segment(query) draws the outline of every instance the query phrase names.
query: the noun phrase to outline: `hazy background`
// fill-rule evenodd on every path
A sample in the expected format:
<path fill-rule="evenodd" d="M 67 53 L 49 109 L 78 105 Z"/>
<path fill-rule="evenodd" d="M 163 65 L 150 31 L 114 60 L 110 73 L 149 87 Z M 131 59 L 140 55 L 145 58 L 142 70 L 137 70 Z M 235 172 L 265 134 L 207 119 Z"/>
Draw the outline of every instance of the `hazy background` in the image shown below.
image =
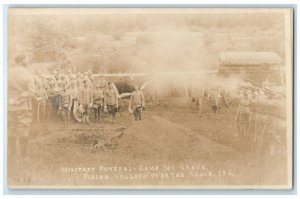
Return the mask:
<path fill-rule="evenodd" d="M 64 69 L 69 67 L 75 72 L 91 69 L 95 72 L 122 72 L 126 71 L 137 72 L 153 72 L 159 70 L 188 70 L 214 68 L 218 68 L 218 53 L 225 51 L 270 51 L 278 53 L 280 57 L 284 59 L 284 15 L 280 13 L 173 13 L 114 13 L 101 13 L 101 9 L 98 14 L 86 12 L 79 15 L 73 14 L 57 14 L 54 9 L 52 14 L 33 15 L 27 14 L 18 15 L 14 14 L 9 15 L 9 57 L 11 62 L 16 53 L 23 52 L 27 53 L 30 58 L 31 65 L 46 73 L 56 68 Z"/>

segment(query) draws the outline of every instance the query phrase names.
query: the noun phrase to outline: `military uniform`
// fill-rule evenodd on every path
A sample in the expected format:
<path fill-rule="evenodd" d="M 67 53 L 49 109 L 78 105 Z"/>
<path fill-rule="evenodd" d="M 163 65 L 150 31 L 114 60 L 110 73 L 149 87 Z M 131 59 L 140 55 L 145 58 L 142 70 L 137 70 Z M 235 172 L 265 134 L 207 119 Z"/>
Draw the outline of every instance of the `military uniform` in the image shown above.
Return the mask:
<path fill-rule="evenodd" d="M 107 88 L 107 82 L 102 76 L 102 78 L 98 83 L 101 90 L 106 90 Z"/>
<path fill-rule="evenodd" d="M 58 88 L 57 90 L 57 85 L 55 84 L 55 80 L 51 79 L 49 81 L 49 85 L 46 90 L 47 92 L 48 97 L 47 104 L 48 113 L 48 117 L 52 117 L 52 118 L 54 117 L 57 110 L 56 109 L 56 102 L 57 94 L 58 94 L 57 92 Z"/>
<path fill-rule="evenodd" d="M 145 106 L 145 101 L 143 91 L 139 90 L 132 92 L 129 104 L 129 108 L 133 110 L 133 113 L 136 121 L 142 119 L 142 113 L 143 109 Z"/>
<path fill-rule="evenodd" d="M 213 88 L 209 90 L 209 96 L 212 104 L 212 108 L 215 114 L 217 112 L 219 107 L 218 108 L 220 93 L 220 89 L 218 88 Z"/>
<path fill-rule="evenodd" d="M 8 136 L 28 136 L 30 127 L 32 122 L 32 109 L 31 100 L 34 94 L 35 89 L 33 76 L 27 68 L 22 66 L 15 66 L 9 70 L 8 85 L 8 116 L 9 128 Z"/>
<path fill-rule="evenodd" d="M 28 140 L 29 136 L 33 118 L 32 113 L 32 108 L 31 101 L 34 94 L 34 77 L 25 65 L 26 55 L 16 56 L 16 66 L 9 67 L 8 76 L 8 159 L 9 165 L 15 165 L 16 167 L 8 168 L 8 176 L 13 177 L 18 174 L 16 173 L 18 170 L 27 169 L 26 162 L 27 164 Z M 28 172 L 26 171 L 22 171 L 25 176 Z"/>
<path fill-rule="evenodd" d="M 77 87 L 76 88 L 76 83 L 75 81 L 71 81 L 70 95 L 72 106 L 71 105 L 71 110 L 73 113 L 76 109 L 76 106 L 77 108 L 79 101 L 78 103 L 79 99 L 79 91 Z"/>
<path fill-rule="evenodd" d="M 239 104 L 237 116 L 237 122 L 239 134 L 239 136 L 245 137 L 249 135 L 248 132 L 249 132 L 250 122 L 250 109 L 251 101 L 250 97 L 246 97 L 244 96 L 240 99 Z"/>
<path fill-rule="evenodd" d="M 105 93 L 104 97 L 105 105 L 109 114 L 110 118 L 110 122 L 113 123 L 114 123 L 115 117 L 116 111 L 117 113 L 118 103 L 118 95 L 116 91 L 112 86 L 111 88 L 106 90 Z"/>
<path fill-rule="evenodd" d="M 64 88 L 61 92 L 59 100 L 59 109 L 60 109 L 62 113 L 66 123 L 69 123 L 70 119 L 70 115 L 72 103 L 70 94 L 70 90 L 66 88 Z"/>
<path fill-rule="evenodd" d="M 196 104 L 197 106 L 198 104 L 199 111 L 199 115 L 201 116 L 203 112 L 204 90 L 201 86 L 197 84 L 199 82 L 194 82 L 192 86 L 191 93 L 192 98 L 195 100 Z"/>
<path fill-rule="evenodd" d="M 81 77 L 77 77 L 76 82 L 77 88 L 79 92 L 81 89 L 83 89 L 83 79 L 82 81 Z"/>
<path fill-rule="evenodd" d="M 95 116 L 99 121 L 100 119 L 100 115 L 102 107 L 103 109 L 104 97 L 104 90 L 100 89 L 98 85 L 97 85 L 94 91 L 93 92 L 93 107 L 95 110 Z"/>
<path fill-rule="evenodd" d="M 84 110 L 83 116 L 84 122 L 89 123 L 89 115 L 88 117 L 89 112 L 90 104 L 92 104 L 92 93 L 91 89 L 87 86 L 84 86 L 79 92 L 79 102 L 82 107 Z"/>
<path fill-rule="evenodd" d="M 38 82 L 37 86 L 36 87 L 35 94 L 35 98 L 37 101 L 37 111 L 36 109 L 37 115 L 37 121 L 45 120 L 46 118 L 46 109 L 48 96 L 46 90 L 43 86 L 41 82 Z"/>

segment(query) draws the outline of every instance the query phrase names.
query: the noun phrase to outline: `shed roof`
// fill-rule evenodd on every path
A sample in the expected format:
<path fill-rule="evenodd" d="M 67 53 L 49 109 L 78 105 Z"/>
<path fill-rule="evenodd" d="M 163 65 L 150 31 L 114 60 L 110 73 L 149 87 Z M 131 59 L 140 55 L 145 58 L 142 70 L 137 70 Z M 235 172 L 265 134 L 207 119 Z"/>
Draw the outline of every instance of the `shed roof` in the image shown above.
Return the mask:
<path fill-rule="evenodd" d="M 219 59 L 221 64 L 276 64 L 282 62 L 282 60 L 277 53 L 271 52 L 223 52 L 219 54 Z"/>

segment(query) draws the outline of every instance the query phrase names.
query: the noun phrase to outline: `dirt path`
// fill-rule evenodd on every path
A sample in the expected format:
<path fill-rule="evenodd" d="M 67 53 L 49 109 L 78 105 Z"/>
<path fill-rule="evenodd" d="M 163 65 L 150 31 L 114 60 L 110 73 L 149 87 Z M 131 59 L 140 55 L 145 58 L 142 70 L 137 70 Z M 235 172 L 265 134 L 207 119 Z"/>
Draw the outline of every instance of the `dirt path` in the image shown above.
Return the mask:
<path fill-rule="evenodd" d="M 30 185 L 44 184 L 49 185 L 72 185 L 76 184 L 87 185 L 101 185 L 118 183 L 129 184 L 136 184 L 151 183 L 156 185 L 161 183 L 172 184 L 179 184 L 184 183 L 197 185 L 218 184 L 235 184 L 243 182 L 247 184 L 255 183 L 259 177 L 263 183 L 271 183 L 266 172 L 253 172 L 253 167 L 261 166 L 257 157 L 251 157 L 251 154 L 241 151 L 234 146 L 234 125 L 231 110 L 225 109 L 217 115 L 209 113 L 200 119 L 193 108 L 186 107 L 183 109 L 189 109 L 188 113 L 180 114 L 183 110 L 178 108 L 165 111 L 149 110 L 144 113 L 144 120 L 135 122 L 132 115 L 125 113 L 118 115 L 116 125 L 109 125 L 106 120 L 101 124 L 84 125 L 72 124 L 68 126 L 62 123 L 46 124 L 37 128 L 33 139 L 30 144 L 30 155 L 31 167 L 26 170 L 31 176 Z M 169 165 L 177 166 L 180 171 L 180 165 L 206 167 L 217 176 L 213 178 L 182 178 L 165 180 L 160 179 L 124 181 L 115 180 L 105 181 L 83 181 L 83 175 L 77 175 L 62 172 L 62 168 L 69 167 L 99 167 L 99 165 L 111 166 L 132 167 L 138 170 L 141 165 L 151 168 L 156 166 Z M 119 144 L 116 150 L 93 150 L 89 146 L 93 140 L 98 139 L 100 135 L 105 134 L 112 137 L 120 132 L 124 134 L 119 140 Z M 235 177 L 222 177 L 224 171 L 226 176 L 230 170 Z M 186 175 L 190 175 L 189 171 L 184 171 Z"/>

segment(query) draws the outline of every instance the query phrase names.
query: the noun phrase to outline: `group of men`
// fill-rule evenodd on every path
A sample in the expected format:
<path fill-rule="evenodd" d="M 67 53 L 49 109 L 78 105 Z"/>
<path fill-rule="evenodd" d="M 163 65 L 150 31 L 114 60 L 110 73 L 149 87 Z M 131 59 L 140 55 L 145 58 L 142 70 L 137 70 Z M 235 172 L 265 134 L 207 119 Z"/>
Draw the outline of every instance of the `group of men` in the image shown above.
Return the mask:
<path fill-rule="evenodd" d="M 119 102 L 120 96 L 118 90 L 114 84 L 106 81 L 105 77 L 102 75 L 97 81 L 93 77 L 91 71 L 87 71 L 83 74 L 79 73 L 75 75 L 68 71 L 67 75 L 60 73 L 60 74 L 55 71 L 53 76 L 38 75 L 35 80 L 35 85 L 34 106 L 33 108 L 37 121 L 48 119 L 60 119 L 64 121 L 68 124 L 71 120 L 86 123 L 90 123 L 90 117 L 93 117 L 96 121 L 100 121 L 101 117 L 101 113 L 108 113 L 109 117 L 110 123 L 115 123 L 115 118 L 119 108 Z M 145 109 L 145 101 L 143 92 L 142 92 L 137 85 L 131 95 L 129 106 L 129 112 L 134 114 L 135 120 L 141 120 L 142 109 Z"/>
<path fill-rule="evenodd" d="M 257 152 L 266 151 L 272 156 L 280 154 L 282 137 L 284 135 L 286 126 L 285 123 L 284 101 L 284 97 L 276 96 L 269 96 L 261 89 L 253 91 L 249 90 L 241 90 L 239 97 L 239 100 L 236 119 L 237 123 L 238 136 L 243 140 L 247 141 L 251 145 L 256 146 Z"/>
<path fill-rule="evenodd" d="M 120 96 L 116 86 L 112 83 L 107 81 L 103 75 L 97 80 L 94 78 L 91 71 L 87 71 L 83 73 L 72 74 L 70 70 L 65 74 L 61 72 L 54 71 L 53 75 L 46 76 L 41 74 L 33 76 L 27 66 L 27 59 L 25 55 L 19 55 L 15 57 L 16 66 L 9 68 L 8 87 L 8 107 L 9 147 L 8 152 L 11 153 L 8 157 L 14 157 L 18 147 L 22 157 L 26 157 L 27 153 L 28 137 L 33 118 L 37 121 L 44 121 L 54 120 L 60 117 L 67 124 L 73 120 L 79 122 L 86 123 L 90 123 L 91 111 L 92 109 L 96 121 L 100 121 L 102 113 L 108 113 L 110 123 L 115 123 L 116 114 L 119 108 L 119 102 Z M 262 143 L 262 138 L 270 128 L 274 128 L 275 121 L 272 117 L 261 114 L 257 110 L 257 105 L 266 97 L 263 92 L 253 92 L 244 90 L 239 97 L 239 103 L 236 121 L 237 121 L 238 135 L 243 138 L 248 138 L 253 144 Z M 192 91 L 192 96 L 199 105 L 199 114 L 203 115 L 203 102 L 206 91 L 211 99 L 213 112 L 217 113 L 220 94 L 220 89 L 205 91 L 204 88 L 195 85 Z M 143 92 L 136 85 L 134 90 L 130 95 L 128 111 L 134 115 L 134 119 L 138 121 L 142 119 L 142 113 L 145 108 L 145 100 Z M 77 117 L 80 113 L 82 117 Z"/>
<path fill-rule="evenodd" d="M 263 147 L 268 147 L 273 148 L 270 152 L 273 156 L 276 153 L 274 147 L 280 143 L 280 137 L 285 128 L 285 120 L 281 118 L 285 115 L 279 111 L 281 107 L 284 107 L 284 97 L 274 93 L 271 95 L 264 92 L 265 88 L 256 88 L 249 86 L 246 90 L 244 84 L 237 92 L 234 98 L 237 106 L 236 118 L 237 134 L 238 138 L 251 146 L 255 146 L 258 152 L 262 150 Z M 199 116 L 203 116 L 203 109 L 205 98 L 211 106 L 212 111 L 216 114 L 219 109 L 219 103 L 222 98 L 220 87 L 213 87 L 209 89 L 205 89 L 197 84 L 192 84 L 191 95 L 192 101 L 196 102 Z"/>
<path fill-rule="evenodd" d="M 41 74 L 34 76 L 29 69 L 26 55 L 20 54 L 15 57 L 15 65 L 9 68 L 8 79 L 8 125 L 9 157 L 23 159 L 27 157 L 28 137 L 30 133 L 31 125 L 34 120 L 41 121 L 57 120 L 58 117 L 68 124 L 72 120 L 85 123 L 90 123 L 91 110 L 94 110 L 94 116 L 96 121 L 100 121 L 100 115 L 103 111 L 108 114 L 110 123 L 115 123 L 115 119 L 119 106 L 119 102 L 120 96 L 116 87 L 113 83 L 108 82 L 103 75 L 97 80 L 93 78 L 91 71 L 83 73 L 73 74 L 69 70 L 66 75 L 61 72 L 54 71 L 53 75 L 46 76 Z M 130 95 L 129 112 L 134 114 L 135 121 L 142 119 L 141 114 L 145 107 L 145 100 L 142 92 L 137 85 L 134 90 Z M 79 114 L 70 114 L 76 112 Z"/>
<path fill-rule="evenodd" d="M 83 75 L 82 73 L 74 74 L 69 70 L 67 74 L 59 73 L 55 70 L 53 75 L 48 76 L 42 75 L 38 75 L 35 80 L 35 96 L 34 94 L 35 104 L 34 111 L 36 114 L 37 121 L 48 119 L 56 118 L 60 116 L 62 120 L 68 123 L 72 120 L 85 123 L 90 123 L 90 109 L 94 109 L 94 116 L 96 120 L 100 121 L 100 115 L 101 111 L 109 112 L 110 118 L 110 122 L 115 123 L 115 115 L 118 110 L 119 94 L 117 89 L 112 82 L 108 82 L 102 75 L 98 81 L 93 78 L 91 71 L 86 71 Z M 80 118 L 76 118 L 76 114 L 70 114 L 74 112 L 82 114 Z"/>

